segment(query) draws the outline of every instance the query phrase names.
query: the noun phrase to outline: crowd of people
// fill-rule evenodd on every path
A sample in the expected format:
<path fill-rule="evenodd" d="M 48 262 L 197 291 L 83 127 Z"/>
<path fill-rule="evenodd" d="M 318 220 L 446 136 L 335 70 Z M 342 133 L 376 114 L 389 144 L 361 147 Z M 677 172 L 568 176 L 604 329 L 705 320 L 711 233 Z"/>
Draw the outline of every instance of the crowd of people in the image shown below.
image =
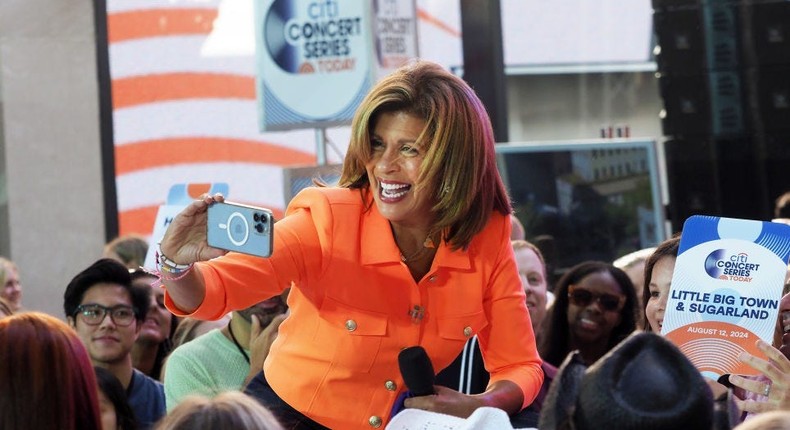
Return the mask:
<path fill-rule="evenodd" d="M 107 244 L 100 258 L 63 283 L 63 319 L 23 308 L 19 269 L 9 260 L 0 257 L 0 391 L 0 427 L 11 430 L 38 428 L 126 430 L 139 429 L 309 429 L 528 428 L 717 429 L 790 428 L 790 316 L 790 290 L 784 288 L 773 343 L 757 342 L 764 358 L 744 353 L 739 360 L 754 369 L 757 376 L 729 375 L 718 381 L 707 380 L 661 332 L 681 236 L 613 262 L 586 261 L 565 269 L 555 284 L 539 247 L 526 239 L 530 235 L 518 221 L 496 167 L 492 127 L 483 105 L 466 83 L 433 63 L 416 62 L 381 80 L 361 103 L 352 125 L 352 135 L 338 186 L 310 186 L 295 197 L 275 229 L 272 257 L 264 258 L 209 247 L 206 238 L 206 208 L 225 199 L 220 195 L 203 195 L 174 218 L 157 249 L 157 270 L 141 270 L 149 245 L 141 236 L 123 236 Z M 401 351 L 420 346 L 428 362 L 399 361 Z M 790 218 L 790 194 L 777 200 L 777 223 Z M 427 381 L 414 381 L 405 375 L 418 374 Z"/>

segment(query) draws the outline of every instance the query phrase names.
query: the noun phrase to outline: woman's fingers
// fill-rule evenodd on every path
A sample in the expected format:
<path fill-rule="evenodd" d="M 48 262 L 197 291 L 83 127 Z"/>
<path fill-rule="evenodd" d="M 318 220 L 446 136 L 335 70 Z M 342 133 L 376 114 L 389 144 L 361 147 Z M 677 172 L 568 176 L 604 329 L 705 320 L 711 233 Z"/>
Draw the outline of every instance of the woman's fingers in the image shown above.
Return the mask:
<path fill-rule="evenodd" d="M 755 413 L 761 413 L 777 409 L 772 403 L 752 400 L 741 400 L 736 398 L 735 400 L 738 407 L 741 411 Z"/>
<path fill-rule="evenodd" d="M 770 360 L 779 371 L 789 376 L 790 376 L 790 360 L 780 351 L 768 343 L 761 340 L 757 340 L 757 346 Z"/>
<path fill-rule="evenodd" d="M 729 376 L 729 380 L 732 384 L 745 390 L 753 393 L 762 395 L 765 391 L 767 383 L 762 381 L 752 379 L 748 379 L 739 375 L 733 375 L 735 374 Z"/>

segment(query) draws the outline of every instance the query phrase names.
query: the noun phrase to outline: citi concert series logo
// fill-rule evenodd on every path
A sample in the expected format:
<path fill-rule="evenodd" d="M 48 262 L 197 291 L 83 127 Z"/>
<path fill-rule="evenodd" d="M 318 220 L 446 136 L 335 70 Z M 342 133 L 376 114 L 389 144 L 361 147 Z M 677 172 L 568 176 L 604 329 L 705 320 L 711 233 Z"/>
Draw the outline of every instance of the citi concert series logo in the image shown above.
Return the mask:
<path fill-rule="evenodd" d="M 742 282 L 751 282 L 755 273 L 759 270 L 760 264 L 749 262 L 749 257 L 747 253 L 741 252 L 731 252 L 724 249 L 718 249 L 709 254 L 705 261 L 705 269 L 708 275 L 717 279 Z"/>
<path fill-rule="evenodd" d="M 360 12 L 352 9 L 348 3 L 335 0 L 300 1 L 296 0 L 275 0 L 266 14 L 264 28 L 264 39 L 267 51 L 276 64 L 284 71 L 291 73 L 330 73 L 354 70 L 357 62 L 357 56 L 364 55 L 365 44 L 362 33 L 363 19 Z"/>

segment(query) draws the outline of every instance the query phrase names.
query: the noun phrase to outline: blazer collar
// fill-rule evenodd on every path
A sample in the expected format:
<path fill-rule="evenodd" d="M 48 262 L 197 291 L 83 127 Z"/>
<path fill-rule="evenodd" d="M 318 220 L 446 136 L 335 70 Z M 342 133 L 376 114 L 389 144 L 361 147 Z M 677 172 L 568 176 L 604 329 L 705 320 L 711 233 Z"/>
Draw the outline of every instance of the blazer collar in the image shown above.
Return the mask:
<path fill-rule="evenodd" d="M 389 221 L 384 218 L 378 211 L 375 202 L 372 202 L 370 210 L 363 214 L 361 218 L 361 231 L 359 248 L 361 252 L 360 258 L 363 265 L 371 265 L 387 263 L 400 263 L 400 251 L 395 242 Z M 466 270 L 471 269 L 472 265 L 469 249 L 452 251 L 443 240 L 439 245 L 433 266 L 439 266 Z"/>

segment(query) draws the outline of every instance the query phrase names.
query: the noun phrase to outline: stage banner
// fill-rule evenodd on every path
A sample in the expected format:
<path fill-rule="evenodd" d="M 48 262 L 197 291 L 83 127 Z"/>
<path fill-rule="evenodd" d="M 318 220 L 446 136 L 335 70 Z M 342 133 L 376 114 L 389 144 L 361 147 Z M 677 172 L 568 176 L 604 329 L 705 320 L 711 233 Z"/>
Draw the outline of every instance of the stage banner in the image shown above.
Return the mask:
<path fill-rule="evenodd" d="M 758 337 L 771 344 L 776 325 L 778 310 L 790 253 L 790 226 L 777 223 L 696 215 L 685 221 L 661 333 L 678 346 L 704 376 L 715 380 L 723 374 L 758 374 L 756 370 L 740 362 L 737 357 L 744 351 L 765 358 L 755 345 Z"/>
<path fill-rule="evenodd" d="M 259 125 L 262 131 L 283 130 L 302 128 L 319 128 L 349 124 L 357 107 L 373 83 L 375 71 L 372 56 L 373 48 L 371 4 L 369 0 L 263 0 L 255 2 L 255 26 Z"/>

